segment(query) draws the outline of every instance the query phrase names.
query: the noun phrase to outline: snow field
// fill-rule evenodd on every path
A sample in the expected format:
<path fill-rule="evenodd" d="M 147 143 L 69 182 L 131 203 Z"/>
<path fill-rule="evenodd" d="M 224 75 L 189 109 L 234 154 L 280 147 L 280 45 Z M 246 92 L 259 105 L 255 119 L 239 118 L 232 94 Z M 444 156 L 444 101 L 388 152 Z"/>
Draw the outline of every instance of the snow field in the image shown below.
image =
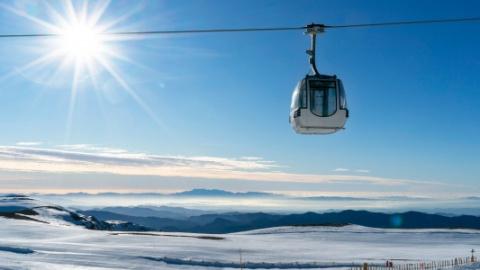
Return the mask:
<path fill-rule="evenodd" d="M 383 263 L 387 260 L 394 260 L 394 264 L 436 261 L 468 256 L 471 249 L 480 250 L 480 231 L 468 230 L 396 230 L 375 229 L 356 226 L 350 226 L 338 228 L 326 227 L 284 227 L 221 235 L 204 235 L 184 233 L 165 233 L 161 232 L 133 233 L 88 230 L 77 226 L 66 226 L 58 224 L 46 224 L 35 222 L 0 218 L 0 248 L 0 269 L 191 269 L 214 269 L 216 268 L 182 264 L 167 264 L 150 258 L 166 258 L 185 260 L 227 263 L 238 263 L 241 251 L 243 262 L 265 263 L 335 263 Z M 13 252 L 8 248 L 20 250 L 34 250 L 30 255 L 19 252 Z M 211 236 L 224 239 L 217 240 L 198 238 L 200 236 Z M 238 268 L 219 268 L 217 269 L 238 269 Z"/>

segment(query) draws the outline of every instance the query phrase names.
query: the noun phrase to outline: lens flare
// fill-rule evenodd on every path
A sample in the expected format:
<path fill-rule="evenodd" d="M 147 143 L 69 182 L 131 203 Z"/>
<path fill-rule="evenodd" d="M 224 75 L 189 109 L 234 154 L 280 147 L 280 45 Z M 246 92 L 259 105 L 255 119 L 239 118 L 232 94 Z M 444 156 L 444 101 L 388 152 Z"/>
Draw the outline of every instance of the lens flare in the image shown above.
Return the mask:
<path fill-rule="evenodd" d="M 400 228 L 401 227 L 403 223 L 403 219 L 401 215 L 393 215 L 392 217 L 391 215 L 390 221 L 391 225 L 396 228 Z"/>

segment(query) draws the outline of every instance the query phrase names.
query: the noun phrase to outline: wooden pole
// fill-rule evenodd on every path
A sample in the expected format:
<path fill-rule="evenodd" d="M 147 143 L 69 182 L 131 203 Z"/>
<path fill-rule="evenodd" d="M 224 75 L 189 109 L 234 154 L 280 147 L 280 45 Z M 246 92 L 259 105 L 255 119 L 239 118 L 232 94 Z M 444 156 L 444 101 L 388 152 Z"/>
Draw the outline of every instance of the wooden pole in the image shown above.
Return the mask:
<path fill-rule="evenodd" d="M 242 260 L 242 256 L 241 247 L 239 250 L 240 265 L 240 269 L 243 270 Z"/>

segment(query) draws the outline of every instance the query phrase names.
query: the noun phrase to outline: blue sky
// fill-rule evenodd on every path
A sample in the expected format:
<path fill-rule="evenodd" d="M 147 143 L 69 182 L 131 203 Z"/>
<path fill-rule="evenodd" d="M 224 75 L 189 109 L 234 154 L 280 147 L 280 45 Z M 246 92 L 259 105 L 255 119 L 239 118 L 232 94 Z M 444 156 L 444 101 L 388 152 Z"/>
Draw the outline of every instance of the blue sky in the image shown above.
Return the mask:
<path fill-rule="evenodd" d="M 478 51 L 480 36 L 480 21 L 452 23 L 361 28 L 327 29 L 327 33 L 317 37 L 317 68 L 323 74 L 337 74 L 345 85 L 350 113 L 345 130 L 325 136 L 295 134 L 288 122 L 289 106 L 294 85 L 310 72 L 306 52 L 311 40 L 300 31 L 289 31 L 141 36 L 106 36 L 85 52 L 71 51 L 62 38 L 3 38 L 0 47 L 3 54 L 0 66 L 0 190 L 7 192 L 168 192 L 198 188 L 215 188 L 236 191 L 260 191 L 349 196 L 353 194 L 364 196 L 392 195 L 437 197 L 476 195 L 479 191 L 480 101 L 480 57 Z M 97 17 L 94 29 L 105 32 L 239 28 L 301 27 L 313 22 L 328 25 L 337 25 L 479 17 L 480 3 L 474 0 L 454 1 L 219 1 L 63 1 L 2 1 L 0 5 L 0 34 L 22 34 L 67 33 L 75 17 L 88 22 Z"/>

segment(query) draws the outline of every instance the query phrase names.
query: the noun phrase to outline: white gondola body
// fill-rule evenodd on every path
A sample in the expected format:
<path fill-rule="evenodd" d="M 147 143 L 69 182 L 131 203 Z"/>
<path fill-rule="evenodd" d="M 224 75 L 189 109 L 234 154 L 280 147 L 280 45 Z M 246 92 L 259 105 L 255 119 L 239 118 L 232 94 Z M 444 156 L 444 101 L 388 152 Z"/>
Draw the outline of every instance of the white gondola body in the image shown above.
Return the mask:
<path fill-rule="evenodd" d="M 307 76 L 303 80 L 299 82 L 293 94 L 289 120 L 295 132 L 302 134 L 330 134 L 343 129 L 349 114 L 347 107 L 345 92 L 341 80 L 335 76 L 321 75 Z"/>

